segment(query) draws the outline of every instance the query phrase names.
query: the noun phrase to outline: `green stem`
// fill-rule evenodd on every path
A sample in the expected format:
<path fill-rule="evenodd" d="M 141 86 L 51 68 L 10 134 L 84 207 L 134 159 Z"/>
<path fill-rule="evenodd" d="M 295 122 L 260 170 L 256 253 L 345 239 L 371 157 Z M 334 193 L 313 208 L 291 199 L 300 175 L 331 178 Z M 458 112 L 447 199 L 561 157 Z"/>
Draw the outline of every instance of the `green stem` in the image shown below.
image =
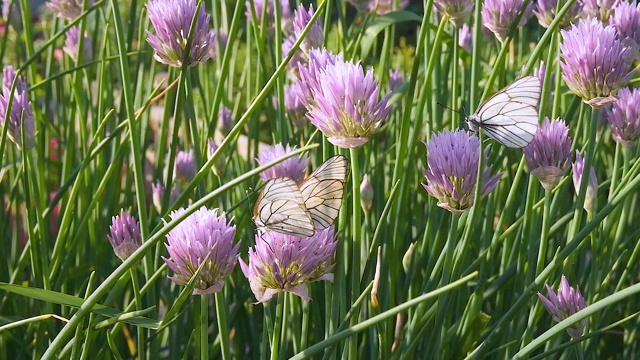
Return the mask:
<path fill-rule="evenodd" d="M 130 273 L 135 301 L 136 310 L 143 310 L 143 305 L 142 301 L 143 297 L 140 291 L 139 280 L 138 282 L 137 272 L 135 268 L 131 268 Z M 138 350 L 137 359 L 146 359 L 145 350 L 145 329 L 139 325 L 137 328 L 137 337 L 138 335 L 137 344 L 137 352 Z"/>
<path fill-rule="evenodd" d="M 280 335 L 282 328 L 282 317 L 284 302 L 284 292 L 279 292 L 277 296 L 276 313 L 274 321 L 274 328 L 271 341 L 271 353 L 270 360 L 278 360 L 279 356 Z"/>
<path fill-rule="evenodd" d="M 200 327 L 199 331 L 200 339 L 200 360 L 209 360 L 209 352 L 208 329 L 208 295 L 200 295 L 200 314 L 199 323 Z"/>
<path fill-rule="evenodd" d="M 358 154 L 358 148 L 350 148 L 352 186 L 353 198 L 352 209 L 353 215 L 352 220 L 353 238 L 351 243 L 352 247 L 351 286 L 351 295 L 359 294 L 360 290 L 362 241 L 362 223 L 361 219 L 362 211 L 360 203 L 360 171 Z M 357 356 L 357 337 L 352 337 L 347 342 L 350 356 Z M 358 320 L 356 316 L 352 320 L 352 324 L 356 324 Z"/>
<path fill-rule="evenodd" d="M 229 331 L 227 321 L 227 309 L 224 295 L 225 294 L 221 291 L 215 294 L 216 312 L 217 319 L 218 325 L 218 330 L 220 335 L 221 343 L 220 341 L 222 356 L 223 360 L 231 359 L 230 350 Z"/>

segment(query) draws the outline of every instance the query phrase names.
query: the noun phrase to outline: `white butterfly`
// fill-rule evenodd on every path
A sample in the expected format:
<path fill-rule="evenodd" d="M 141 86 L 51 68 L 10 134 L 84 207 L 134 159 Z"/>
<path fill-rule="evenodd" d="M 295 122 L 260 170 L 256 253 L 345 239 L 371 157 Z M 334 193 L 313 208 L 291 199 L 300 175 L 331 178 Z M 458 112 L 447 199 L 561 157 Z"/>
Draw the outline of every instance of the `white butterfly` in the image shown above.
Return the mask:
<path fill-rule="evenodd" d="M 325 229 L 335 221 L 341 206 L 345 184 L 349 168 L 348 160 L 342 155 L 331 157 L 310 175 L 300 187 L 292 180 L 288 178 L 278 178 L 267 181 L 256 203 L 254 210 L 254 222 L 258 228 L 301 237 L 312 237 L 316 229 Z"/>
<path fill-rule="evenodd" d="M 523 148 L 531 142 L 538 128 L 538 107 L 541 91 L 541 86 L 539 78 L 532 76 L 527 76 L 517 80 L 510 85 L 493 95 L 481 104 L 475 114 L 467 116 L 466 120 L 471 130 L 475 132 L 480 128 L 491 138 L 510 148 Z"/>

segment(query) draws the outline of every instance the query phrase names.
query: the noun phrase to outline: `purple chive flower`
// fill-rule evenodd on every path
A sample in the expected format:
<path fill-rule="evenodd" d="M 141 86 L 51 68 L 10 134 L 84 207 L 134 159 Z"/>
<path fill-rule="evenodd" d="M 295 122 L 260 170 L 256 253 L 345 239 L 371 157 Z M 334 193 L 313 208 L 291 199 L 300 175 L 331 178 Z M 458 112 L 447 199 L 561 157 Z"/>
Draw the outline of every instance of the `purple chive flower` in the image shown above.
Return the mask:
<path fill-rule="evenodd" d="M 482 10 L 482 17 L 483 25 L 493 32 L 497 39 L 502 43 L 508 35 L 509 30 L 516 19 L 518 13 L 522 10 L 524 13 L 518 25 L 520 27 L 524 26 L 533 13 L 534 3 L 532 0 L 527 7 L 523 10 L 524 0 L 488 0 L 484 2 Z"/>
<path fill-rule="evenodd" d="M 77 60 L 79 47 L 80 33 L 79 27 L 75 26 L 77 27 L 73 27 L 67 31 L 66 36 L 65 44 L 63 48 L 63 51 L 74 60 Z M 85 32 L 84 39 L 83 48 L 83 52 L 85 59 L 90 59 L 92 52 L 92 43 L 90 38 Z"/>
<path fill-rule="evenodd" d="M 369 175 L 365 174 L 360 185 L 361 205 L 362 209 L 366 212 L 368 212 L 371 210 L 373 202 L 374 192 L 373 188 L 369 179 Z"/>
<path fill-rule="evenodd" d="M 582 98 L 586 103 L 593 107 L 600 107 L 616 100 L 613 96 L 618 89 L 625 86 L 630 79 L 631 63 L 631 49 L 625 46 L 617 37 L 616 31 L 613 26 L 604 26 L 599 20 L 593 18 L 582 20 L 568 30 L 560 30 L 564 41 L 560 45 L 562 76 L 571 91 Z"/>
<path fill-rule="evenodd" d="M 625 44 L 633 49 L 634 57 L 637 60 L 640 56 L 640 3 L 636 2 L 632 3 L 624 1 L 617 4 L 613 9 L 613 13 L 610 19 L 610 24 L 614 26 L 618 32 L 619 37 Z"/>
<path fill-rule="evenodd" d="M 322 48 L 324 41 L 324 35 L 321 23 L 320 23 L 319 18 L 311 27 L 306 36 L 300 45 L 300 49 L 305 53 L 307 53 L 314 48 Z M 303 31 L 313 16 L 315 12 L 312 4 L 307 11 L 303 5 L 300 5 L 299 8 L 294 11 L 293 30 L 296 38 L 301 37 Z"/>
<path fill-rule="evenodd" d="M 224 106 L 221 106 L 218 113 L 218 122 L 217 127 L 221 134 L 225 136 L 229 134 L 235 125 L 232 116 L 231 110 Z"/>
<path fill-rule="evenodd" d="M 376 133 L 390 113 L 390 109 L 387 105 L 390 93 L 379 100 L 380 87 L 374 79 L 372 70 L 365 71 L 359 63 L 339 61 L 334 64 L 326 66 L 320 73 L 317 79 L 319 84 L 318 88 L 313 89 L 313 101 L 309 108 L 308 119 L 327 137 L 328 141 L 337 146 L 344 148 L 353 148 L 363 145 L 368 141 L 368 137 Z"/>
<path fill-rule="evenodd" d="M 470 28 L 465 22 L 459 30 L 458 39 L 458 45 L 464 49 L 469 53 L 473 52 L 472 51 L 472 33 Z"/>
<path fill-rule="evenodd" d="M 20 148 L 23 146 L 22 137 L 23 130 L 26 143 L 24 145 L 26 149 L 30 149 L 34 147 L 35 131 L 35 120 L 31 104 L 28 98 L 27 87 L 26 83 L 22 77 L 18 77 L 15 91 L 12 95 L 10 91 L 13 82 L 16 77 L 16 72 L 14 68 L 10 66 L 6 66 L 3 70 L 3 90 L 0 96 L 0 129 L 5 126 L 8 126 L 7 134 L 8 138 L 16 144 Z M 8 120 L 8 124 L 4 123 L 11 97 L 13 97 L 13 100 Z"/>
<path fill-rule="evenodd" d="M 598 183 L 594 167 L 594 164 L 592 164 L 590 171 L 587 187 L 583 208 L 589 212 L 595 212 L 597 205 L 597 195 Z M 572 167 L 573 173 L 573 181 L 576 194 L 579 194 L 584 168 L 584 158 L 586 158 L 587 154 L 583 158 L 580 153 L 576 150 L 576 159 Z"/>
<path fill-rule="evenodd" d="M 558 0 L 537 0 L 537 8 L 533 10 L 534 13 L 537 18 L 540 25 L 545 28 L 549 27 L 551 23 L 555 18 L 558 7 L 563 7 L 567 0 L 560 0 L 560 4 L 558 4 Z M 580 1 L 576 1 L 564 16 L 559 25 L 560 28 L 565 28 L 569 26 L 578 19 L 582 9 Z"/>
<path fill-rule="evenodd" d="M 210 210 L 203 206 L 190 215 L 168 233 L 166 247 L 171 259 L 162 258 L 175 275 L 169 278 L 178 285 L 186 285 L 195 274 L 203 262 L 206 262 L 197 276 L 193 295 L 201 295 L 215 293 L 222 289 L 226 276 L 230 274 L 237 263 L 239 243 L 233 244 L 236 227 L 227 221 L 224 212 L 218 216 L 218 209 Z M 172 220 L 184 214 L 185 210 L 181 208 L 169 214 Z"/>
<path fill-rule="evenodd" d="M 252 1 L 245 1 L 247 11 L 245 14 L 248 20 L 254 22 L 258 25 L 261 25 L 263 13 L 265 17 L 264 21 L 267 27 L 272 28 L 275 22 L 275 13 L 274 0 L 253 0 L 253 7 L 252 6 Z M 291 8 L 288 0 L 280 0 L 281 29 L 286 33 L 290 28 L 293 20 Z M 255 10 L 256 19 L 253 12 Z"/>
<path fill-rule="evenodd" d="M 618 0 L 582 0 L 582 16 L 585 18 L 595 18 L 600 20 L 604 23 L 607 23 L 613 9 L 620 1 Z"/>
<path fill-rule="evenodd" d="M 562 119 L 551 121 L 547 118 L 545 118 L 542 125 L 538 130 L 533 139 L 523 150 L 527 164 L 532 174 L 536 176 L 546 190 L 552 190 L 559 182 L 568 169 L 571 163 L 571 149 L 572 143 L 569 137 L 569 128 Z"/>
<path fill-rule="evenodd" d="M 139 224 L 130 213 L 122 209 L 119 216 L 113 216 L 108 237 L 116 255 L 123 261 L 127 260 L 141 245 L 141 237 Z"/>
<path fill-rule="evenodd" d="M 191 180 L 196 174 L 198 170 L 195 157 L 193 150 L 187 151 L 179 151 L 176 155 L 174 169 L 174 175 L 177 180 L 187 182 Z"/>
<path fill-rule="evenodd" d="M 249 281 L 251 289 L 259 303 L 266 302 L 279 292 L 291 292 L 306 301 L 310 300 L 308 293 L 307 283 L 322 280 L 333 281 L 334 276 L 332 272 L 334 265 L 333 260 L 336 249 L 335 228 L 331 226 L 322 230 L 318 230 L 311 238 L 302 238 L 275 232 L 260 232 L 256 234 L 256 245 L 249 249 L 249 259 L 247 264 L 240 258 L 240 268 Z"/>
<path fill-rule="evenodd" d="M 435 0 L 434 5 L 439 12 L 449 17 L 451 22 L 457 27 L 461 27 L 466 19 L 470 16 L 473 10 L 474 6 L 474 0 Z"/>
<path fill-rule="evenodd" d="M 284 102 L 287 114 L 296 129 L 299 130 L 303 128 L 307 123 L 305 103 L 302 101 L 304 96 L 301 91 L 299 82 L 295 82 L 284 87 Z"/>
<path fill-rule="evenodd" d="M 219 156 L 215 163 L 212 165 L 212 170 L 215 175 L 219 177 L 223 175 L 226 168 L 226 160 L 223 156 Z M 208 154 L 209 158 L 213 157 L 214 153 L 218 150 L 218 146 L 212 138 L 208 142 Z"/>
<path fill-rule="evenodd" d="M 73 20 L 82 14 L 83 6 L 83 0 L 50 0 L 46 5 L 57 17 L 66 20 Z M 89 1 L 90 6 L 94 1 Z"/>
<path fill-rule="evenodd" d="M 220 58 L 227 45 L 228 41 L 228 36 L 227 32 L 221 29 L 217 30 L 213 29 L 211 31 L 212 42 L 212 46 L 210 48 L 210 58 L 214 59 L 215 58 Z"/>
<path fill-rule="evenodd" d="M 462 213 L 466 211 L 474 204 L 475 189 L 477 180 L 478 160 L 480 145 L 478 138 L 462 130 L 453 131 L 446 130 L 433 135 L 430 141 L 426 143 L 428 168 L 423 170 L 428 183 L 423 185 L 427 192 L 438 200 L 438 206 L 443 208 L 453 213 Z M 502 174 L 491 176 L 491 167 L 488 163 L 489 147 L 484 149 L 484 163 L 486 168 L 483 173 L 482 186 L 482 194 L 486 195 L 495 189 Z"/>
<path fill-rule="evenodd" d="M 618 93 L 619 97 L 617 101 L 613 103 L 612 109 L 603 109 L 603 115 L 607 120 L 611 128 L 613 139 L 625 147 L 629 148 L 636 144 L 637 140 L 640 139 L 640 89 L 624 88 Z"/>
<path fill-rule="evenodd" d="M 262 172 L 261 171 L 260 178 L 265 182 L 271 179 L 283 177 L 289 178 L 299 184 L 303 182 L 305 178 L 305 173 L 308 166 L 308 158 L 305 154 L 299 157 L 293 156 Z M 281 144 L 275 144 L 260 152 L 256 160 L 260 166 L 264 165 L 281 157 L 295 150 L 295 146 L 291 148 L 288 144 L 286 147 Z"/>
<path fill-rule="evenodd" d="M 148 42 L 154 51 L 154 58 L 161 63 L 178 68 L 182 66 L 192 21 L 197 8 L 197 0 L 151 0 L 147 5 L 148 16 L 155 30 L 156 35 L 147 30 Z M 186 61 L 190 67 L 194 66 L 209 59 L 215 39 L 209 27 L 209 16 L 202 6 L 199 10 L 195 20 L 191 46 Z"/>
<path fill-rule="evenodd" d="M 303 95 L 302 101 L 308 106 L 313 102 L 313 90 L 321 87 L 318 78 L 325 67 L 343 61 L 342 54 L 335 55 L 323 48 L 321 49 L 314 49 L 309 52 L 309 61 L 305 64 L 298 64 L 299 79 L 298 79 L 300 90 Z"/>
<path fill-rule="evenodd" d="M 404 81 L 403 75 L 401 70 L 399 69 L 391 69 L 389 72 L 389 87 L 391 92 L 393 92 L 397 90 L 403 85 Z"/>
<path fill-rule="evenodd" d="M 152 184 L 152 198 L 153 204 L 157 211 L 161 214 L 162 207 L 162 203 L 165 193 L 165 188 L 163 184 L 158 181 Z M 180 194 L 180 189 L 175 183 L 170 192 L 169 197 L 169 204 L 174 203 L 178 198 Z"/>
<path fill-rule="evenodd" d="M 409 0 L 401 0 L 397 8 L 395 6 L 395 0 L 373 0 L 369 2 L 369 11 L 375 11 L 377 15 L 381 16 L 394 11 L 401 10 L 405 8 L 409 5 Z"/>
<path fill-rule="evenodd" d="M 572 288 L 569 284 L 564 274 L 561 279 L 561 284 L 556 294 L 550 286 L 545 285 L 548 293 L 548 298 L 540 293 L 538 295 L 544 306 L 555 322 L 560 322 L 565 319 L 583 309 L 587 306 L 584 297 L 582 296 L 578 287 Z M 584 318 L 567 329 L 567 333 L 574 339 L 581 337 L 587 324 L 588 319 Z"/>
<path fill-rule="evenodd" d="M 532 72 L 532 75 L 538 77 L 542 88 L 544 85 L 545 78 L 546 72 L 546 65 L 544 61 L 540 61 L 540 65 L 534 68 Z"/>

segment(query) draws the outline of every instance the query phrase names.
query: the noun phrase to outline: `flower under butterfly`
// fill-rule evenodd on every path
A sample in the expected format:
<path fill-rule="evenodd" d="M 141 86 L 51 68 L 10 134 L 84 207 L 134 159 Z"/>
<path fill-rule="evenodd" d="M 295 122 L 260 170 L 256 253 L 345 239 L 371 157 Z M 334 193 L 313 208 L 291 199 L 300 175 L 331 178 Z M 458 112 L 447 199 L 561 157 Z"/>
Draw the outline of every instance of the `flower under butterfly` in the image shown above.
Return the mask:
<path fill-rule="evenodd" d="M 170 258 L 161 257 L 175 276 L 168 277 L 178 285 L 186 285 L 197 272 L 202 264 L 202 270 L 198 273 L 193 293 L 195 295 L 202 295 L 214 293 L 222 290 L 225 278 L 231 273 L 237 262 L 239 242 L 234 245 L 233 241 L 237 228 L 227 220 L 224 211 L 220 215 L 218 209 L 210 210 L 203 206 L 181 222 L 168 233 L 166 247 Z M 181 208 L 169 214 L 172 220 L 177 218 L 185 213 L 185 209 Z"/>
<path fill-rule="evenodd" d="M 614 102 L 611 109 L 603 109 L 603 114 L 607 120 L 611 128 L 613 139 L 625 147 L 632 147 L 640 138 L 640 89 L 634 88 L 635 89 L 625 88 L 618 92 L 618 100 Z"/>
<path fill-rule="evenodd" d="M 300 48 L 304 53 L 308 53 L 312 48 L 322 48 L 324 41 L 324 33 L 319 18 L 318 18 L 307 33 L 305 39 L 300 43 Z M 310 5 L 308 10 L 301 4 L 294 12 L 293 29 L 296 39 L 301 37 L 303 31 L 310 21 L 315 12 L 313 5 Z"/>
<path fill-rule="evenodd" d="M 130 213 L 122 209 L 119 215 L 112 217 L 112 223 L 108 237 L 116 255 L 123 261 L 127 260 L 142 244 L 139 224 Z"/>
<path fill-rule="evenodd" d="M 147 30 L 147 40 L 154 51 L 154 58 L 161 63 L 174 67 L 182 68 L 183 60 L 186 60 L 188 66 L 191 67 L 207 60 L 211 55 L 211 48 L 215 46 L 215 36 L 209 28 L 209 15 L 204 11 L 204 6 L 200 7 L 196 16 L 197 3 L 195 0 L 151 0 L 147 5 L 148 15 L 156 34 Z M 186 55 L 189 32 L 195 14 L 195 23 L 189 51 Z"/>
<path fill-rule="evenodd" d="M 432 196 L 438 200 L 438 206 L 443 208 L 453 213 L 463 213 L 473 206 L 475 199 L 475 190 L 476 186 L 480 145 L 478 138 L 462 130 L 451 131 L 446 130 L 442 132 L 434 134 L 428 143 L 426 143 L 428 168 L 424 169 L 424 174 L 428 183 L 423 184 L 426 191 Z M 482 195 L 486 195 L 495 189 L 502 174 L 491 175 L 492 166 L 488 163 L 489 150 L 487 146 L 484 150 L 484 158 L 483 163 L 485 167 L 482 180 Z"/>
<path fill-rule="evenodd" d="M 299 156 L 293 156 L 260 173 L 260 178 L 265 182 L 271 179 L 283 177 L 289 178 L 298 184 L 301 184 L 305 180 L 305 175 L 309 160 L 306 154 Z M 278 159 L 294 151 L 296 146 L 292 147 L 288 145 L 276 144 L 261 151 L 256 159 L 259 165 L 261 166 Z"/>
<path fill-rule="evenodd" d="M 517 17 L 520 11 L 524 12 L 517 26 L 520 27 L 524 26 L 533 14 L 534 2 L 529 2 L 528 6 L 523 9 L 525 0 L 486 0 L 483 5 L 482 12 L 482 17 L 483 25 L 491 31 L 501 43 L 504 41 L 508 35 L 510 29 Z"/>
<path fill-rule="evenodd" d="M 46 5 L 56 16 L 62 19 L 70 21 L 73 20 L 82 14 L 84 0 L 50 0 Z M 89 1 L 90 6 L 94 1 Z"/>
<path fill-rule="evenodd" d="M 336 55 L 323 48 L 321 49 L 312 49 L 309 53 L 309 59 L 307 63 L 298 63 L 298 71 L 299 77 L 297 81 L 300 88 L 301 100 L 307 107 L 313 103 L 314 94 L 313 93 L 314 89 L 318 89 L 320 86 L 319 77 L 325 67 L 339 62 L 343 62 L 343 58 L 342 54 Z"/>
<path fill-rule="evenodd" d="M 548 28 L 556 16 L 556 12 L 558 9 L 563 7 L 567 0 L 560 0 L 560 4 L 557 0 L 537 0 L 537 7 L 533 11 L 538 20 L 539 24 L 544 28 Z M 574 3 L 568 11 L 563 17 L 559 25 L 560 28 L 566 28 L 576 21 L 581 14 L 582 6 L 580 1 L 575 1 Z"/>
<path fill-rule="evenodd" d="M 608 22 L 613 9 L 621 0 L 582 0 L 582 13 L 581 15 L 585 18 L 594 18 L 598 19 L 604 23 Z"/>
<path fill-rule="evenodd" d="M 613 9 L 613 13 L 610 19 L 610 24 L 614 26 L 618 32 L 619 37 L 623 42 L 626 45 L 632 48 L 633 58 L 638 60 L 640 57 L 640 3 L 623 1 L 617 4 Z"/>
<path fill-rule="evenodd" d="M 0 94 L 0 131 L 4 126 L 8 126 L 7 134 L 8 138 L 20 148 L 24 145 L 26 149 L 30 149 L 34 147 L 35 143 L 35 120 L 31 103 L 28 98 L 27 87 L 26 81 L 19 75 L 16 80 L 17 72 L 12 66 L 5 66 L 3 70 L 3 85 L 2 94 Z M 11 98 L 13 98 L 7 124 L 5 121 Z M 15 92 L 11 93 L 11 86 L 15 78 L 16 84 Z M 24 133 L 25 142 L 23 145 L 22 136 L 23 131 Z"/>
<path fill-rule="evenodd" d="M 73 27 L 67 31 L 65 43 L 63 49 L 64 52 L 75 61 L 78 57 L 79 44 L 80 38 L 80 30 L 78 26 Z M 83 54 L 85 59 L 90 59 L 92 52 L 92 43 L 90 37 L 85 32 L 83 43 Z"/>
<path fill-rule="evenodd" d="M 593 163 L 592 163 L 587 183 L 587 187 L 583 207 L 587 211 L 593 213 L 597 207 L 597 195 L 598 183 Z M 583 158 L 579 151 L 576 151 L 576 159 L 572 167 L 573 173 L 573 182 L 576 194 L 579 194 L 584 169 L 585 161 L 587 154 L 586 152 Z"/>
<path fill-rule="evenodd" d="M 352 148 L 364 145 L 372 135 L 378 131 L 388 116 L 391 109 L 387 103 L 391 93 L 379 98 L 380 88 L 374 77 L 372 68 L 365 72 L 360 63 L 337 61 L 336 63 L 325 66 L 320 72 L 317 79 L 319 87 L 312 89 L 313 101 L 308 107 L 309 111 L 307 115 L 311 123 L 321 131 L 331 143 L 342 148 Z"/>
<path fill-rule="evenodd" d="M 565 319 L 583 309 L 586 308 L 587 304 L 578 287 L 572 288 L 563 274 L 561 280 L 561 284 L 556 294 L 550 286 L 545 285 L 547 290 L 548 298 L 538 292 L 538 296 L 549 313 L 556 322 L 560 322 Z M 567 328 L 567 333 L 574 339 L 581 337 L 589 319 L 585 318 Z"/>
<path fill-rule="evenodd" d="M 530 144 L 523 148 L 526 162 L 532 174 L 536 176 L 546 190 L 551 190 L 555 187 L 571 165 L 571 149 L 572 143 L 569 137 L 569 129 L 563 120 L 559 119 L 552 121 L 545 117 L 542 125 L 538 130 Z"/>
<path fill-rule="evenodd" d="M 561 30 L 563 41 L 560 45 L 560 49 L 562 76 L 571 91 L 582 98 L 586 103 L 593 107 L 601 107 L 616 100 L 613 95 L 630 80 L 632 53 L 630 48 L 625 46 L 622 41 L 618 39 L 616 30 L 612 25 L 604 26 L 598 19 L 590 18 L 579 22 L 567 30 Z"/>
<path fill-rule="evenodd" d="M 435 0 L 434 5 L 439 12 L 448 16 L 450 20 L 455 26 L 459 28 L 463 25 L 465 21 L 471 14 L 473 10 L 475 4 L 473 0 Z"/>
<path fill-rule="evenodd" d="M 334 227 L 330 225 L 327 229 L 317 230 L 313 236 L 306 238 L 283 234 L 271 231 L 264 232 L 260 231 L 256 234 L 256 245 L 249 249 L 249 258 L 247 263 L 240 259 L 240 268 L 249 281 L 251 289 L 259 304 L 267 301 L 280 292 L 289 292 L 300 297 L 305 301 L 310 301 L 307 284 L 316 281 L 333 281 L 334 257 L 337 245 Z"/>

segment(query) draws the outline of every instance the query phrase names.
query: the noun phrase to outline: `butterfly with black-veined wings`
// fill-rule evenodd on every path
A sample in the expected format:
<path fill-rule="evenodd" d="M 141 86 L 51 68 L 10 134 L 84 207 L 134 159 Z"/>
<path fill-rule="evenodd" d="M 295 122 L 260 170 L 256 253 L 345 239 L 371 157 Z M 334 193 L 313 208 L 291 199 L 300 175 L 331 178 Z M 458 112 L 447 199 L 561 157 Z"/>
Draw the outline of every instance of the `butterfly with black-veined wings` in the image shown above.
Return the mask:
<path fill-rule="evenodd" d="M 299 186 L 292 180 L 288 178 L 278 178 L 267 181 L 254 208 L 254 221 L 258 229 L 263 229 L 300 237 L 310 237 L 314 235 L 316 229 L 323 229 L 328 227 L 335 221 L 341 206 L 344 191 L 344 187 L 349 170 L 349 162 L 344 156 L 338 155 L 329 159 L 318 168 Z"/>
<path fill-rule="evenodd" d="M 489 138 L 493 139 L 510 148 L 523 148 L 531 142 L 538 128 L 538 108 L 541 91 L 541 86 L 539 78 L 534 76 L 527 76 L 519 79 L 505 88 L 497 92 L 481 104 L 475 114 L 466 117 L 470 130 L 477 132 L 478 128 L 482 128 Z"/>

